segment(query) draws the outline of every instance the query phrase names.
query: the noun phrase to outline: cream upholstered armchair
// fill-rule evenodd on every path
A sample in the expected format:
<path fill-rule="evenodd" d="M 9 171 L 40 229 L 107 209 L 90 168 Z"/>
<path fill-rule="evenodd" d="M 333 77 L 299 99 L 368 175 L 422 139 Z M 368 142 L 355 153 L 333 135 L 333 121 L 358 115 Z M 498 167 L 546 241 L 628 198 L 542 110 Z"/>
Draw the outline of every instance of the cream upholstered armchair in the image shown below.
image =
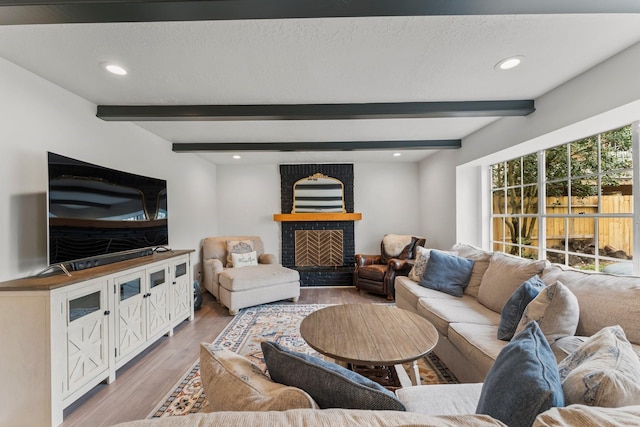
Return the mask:
<path fill-rule="evenodd" d="M 386 295 L 388 300 L 393 300 L 395 295 L 394 285 L 396 276 L 409 274 L 416 256 L 417 247 L 425 245 L 425 238 L 409 235 L 388 234 L 383 237 L 380 254 L 355 254 L 355 269 L 353 275 L 353 283 L 355 287 L 369 292 Z"/>
<path fill-rule="evenodd" d="M 300 289 L 299 272 L 286 268 L 279 264 L 275 255 L 264 253 L 264 244 L 259 236 L 220 236 L 203 238 L 201 250 L 203 275 L 203 287 L 209 292 L 223 305 L 229 309 L 230 314 L 235 315 L 240 308 L 286 299 L 298 300 Z"/>

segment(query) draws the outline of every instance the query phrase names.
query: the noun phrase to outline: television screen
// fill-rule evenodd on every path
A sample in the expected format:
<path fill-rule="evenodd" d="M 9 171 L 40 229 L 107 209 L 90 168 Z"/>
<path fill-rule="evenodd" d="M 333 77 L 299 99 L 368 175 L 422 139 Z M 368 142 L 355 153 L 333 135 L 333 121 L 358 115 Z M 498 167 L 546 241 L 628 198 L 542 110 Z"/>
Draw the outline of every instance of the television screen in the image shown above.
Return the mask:
<path fill-rule="evenodd" d="M 48 157 L 48 238 L 49 242 L 48 251 L 50 265 L 85 259 L 100 258 L 108 255 L 152 248 L 168 244 L 167 184 L 165 180 L 136 175 L 84 162 L 49 152 Z"/>

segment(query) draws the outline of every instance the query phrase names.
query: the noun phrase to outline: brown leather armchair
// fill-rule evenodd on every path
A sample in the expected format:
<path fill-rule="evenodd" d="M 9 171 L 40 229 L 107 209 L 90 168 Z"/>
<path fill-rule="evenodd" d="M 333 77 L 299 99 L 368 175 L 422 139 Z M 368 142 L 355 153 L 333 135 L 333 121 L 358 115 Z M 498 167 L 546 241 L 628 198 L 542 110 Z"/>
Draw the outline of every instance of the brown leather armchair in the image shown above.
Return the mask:
<path fill-rule="evenodd" d="M 375 255 L 355 254 L 355 269 L 353 275 L 353 283 L 355 287 L 369 292 L 386 295 L 388 300 L 393 300 L 395 293 L 394 285 L 395 277 L 399 275 L 407 275 L 411 269 L 416 256 L 417 246 L 425 246 L 425 238 L 408 235 L 401 235 L 389 234 L 384 236 L 381 245 L 381 253 Z"/>

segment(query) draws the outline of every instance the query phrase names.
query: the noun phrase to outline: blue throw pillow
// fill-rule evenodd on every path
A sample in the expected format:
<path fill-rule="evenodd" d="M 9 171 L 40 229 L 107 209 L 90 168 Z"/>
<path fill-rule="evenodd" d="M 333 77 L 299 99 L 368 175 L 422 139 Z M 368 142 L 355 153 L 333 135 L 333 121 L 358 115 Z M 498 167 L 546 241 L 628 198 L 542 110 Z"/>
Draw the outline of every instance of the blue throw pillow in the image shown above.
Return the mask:
<path fill-rule="evenodd" d="M 511 427 L 531 427 L 537 415 L 551 408 L 564 406 L 564 397 L 556 360 L 545 337 L 536 322 L 532 320 L 522 332 L 517 335 L 503 348 L 486 377 L 482 389 L 476 413 L 489 415 L 501 421 Z"/>
<path fill-rule="evenodd" d="M 545 286 L 545 283 L 540 279 L 538 275 L 535 276 L 526 281 L 519 286 L 502 308 L 500 321 L 497 336 L 498 339 L 508 341 L 513 337 L 527 305 L 534 299 Z"/>
<path fill-rule="evenodd" d="M 448 254 L 444 252 L 436 250 L 431 250 L 430 258 L 426 266 L 425 271 L 419 283 L 420 286 L 444 292 L 453 296 L 462 297 L 465 289 L 469 281 L 474 263 L 472 260 L 457 256 Z"/>
<path fill-rule="evenodd" d="M 263 341 L 261 345 L 265 362 L 270 377 L 275 382 L 299 388 L 308 393 L 321 409 L 332 408 L 406 411 L 405 406 L 397 399 L 393 393 L 377 383 L 359 374 L 334 363 L 302 353 L 291 351 L 273 342 Z"/>

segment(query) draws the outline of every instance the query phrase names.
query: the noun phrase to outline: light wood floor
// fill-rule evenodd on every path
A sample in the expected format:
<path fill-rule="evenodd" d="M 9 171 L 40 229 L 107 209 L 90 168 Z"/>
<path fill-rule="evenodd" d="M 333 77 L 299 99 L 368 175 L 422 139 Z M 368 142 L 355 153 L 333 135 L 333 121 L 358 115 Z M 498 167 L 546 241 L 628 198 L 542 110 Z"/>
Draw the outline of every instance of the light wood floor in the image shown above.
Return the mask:
<path fill-rule="evenodd" d="M 202 308 L 196 312 L 194 322 L 184 321 L 176 330 L 172 337 L 163 337 L 148 349 L 118 371 L 116 379 L 112 384 L 101 384 L 66 409 L 62 427 L 86 427 L 109 426 L 121 422 L 137 419 L 144 419 L 166 395 L 199 357 L 199 342 L 212 342 L 232 318 L 225 309 L 216 302 L 211 295 L 205 292 Z M 302 288 L 299 304 L 337 304 L 379 302 L 387 302 L 384 296 L 370 294 L 349 287 L 345 288 Z"/>

